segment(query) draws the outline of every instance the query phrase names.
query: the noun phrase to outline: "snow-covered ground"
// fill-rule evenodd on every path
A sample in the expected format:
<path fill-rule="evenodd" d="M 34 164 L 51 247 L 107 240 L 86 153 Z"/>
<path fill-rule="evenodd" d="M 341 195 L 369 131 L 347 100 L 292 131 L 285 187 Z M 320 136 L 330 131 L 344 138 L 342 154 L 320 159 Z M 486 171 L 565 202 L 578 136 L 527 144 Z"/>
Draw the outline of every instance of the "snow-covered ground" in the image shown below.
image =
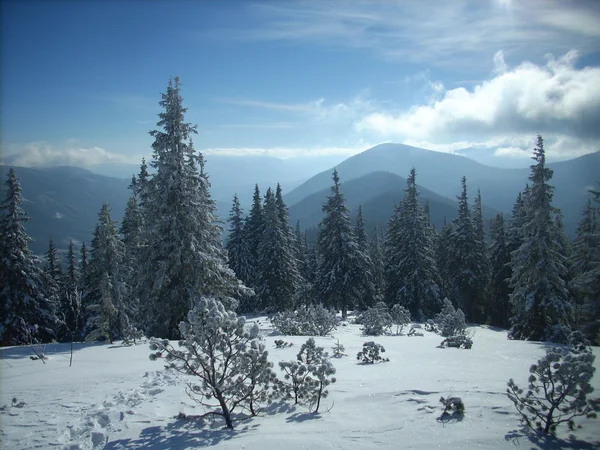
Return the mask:
<path fill-rule="evenodd" d="M 2 348 L 0 367 L 1 380 L 0 407 L 1 444 L 7 449 L 53 448 L 79 449 L 106 448 L 182 449 L 216 446 L 221 449 L 380 449 L 557 448 L 600 448 L 600 422 L 583 419 L 574 442 L 566 427 L 559 429 L 559 440 L 540 440 L 521 428 L 516 410 L 505 394 L 506 383 L 510 377 L 525 388 L 529 365 L 545 354 L 546 344 L 506 340 L 506 331 L 480 327 L 471 328 L 475 343 L 471 350 L 435 348 L 443 338 L 424 330 L 425 337 L 392 336 L 364 338 L 356 324 L 337 328 L 331 337 L 316 337 L 317 344 L 329 350 L 338 338 L 349 356 L 333 360 L 338 381 L 330 387 L 330 396 L 325 400 L 320 414 L 310 414 L 306 409 L 282 404 L 265 411 L 258 417 L 237 422 L 234 431 L 224 429 L 222 420 L 215 419 L 213 423 L 175 418 L 179 413 L 200 414 L 203 410 L 185 395 L 185 377 L 163 369 L 163 362 L 150 362 L 148 345 L 132 346 L 75 344 L 73 366 L 69 368 L 69 345 L 47 345 L 47 364 L 29 359 L 31 352 L 28 348 Z M 306 337 L 282 337 L 295 346 L 276 350 L 272 341 L 282 336 L 271 336 L 269 322 L 262 317 L 260 324 L 273 362 L 294 359 Z M 366 340 L 373 340 L 385 346 L 390 362 L 373 365 L 359 365 L 355 356 Z M 437 421 L 441 413 L 440 396 L 462 396 L 467 410 L 462 420 Z M 600 396 L 600 374 L 593 378 L 596 396 Z M 13 398 L 25 404 L 12 407 Z M 600 350 L 594 347 L 594 352 L 600 360 Z"/>

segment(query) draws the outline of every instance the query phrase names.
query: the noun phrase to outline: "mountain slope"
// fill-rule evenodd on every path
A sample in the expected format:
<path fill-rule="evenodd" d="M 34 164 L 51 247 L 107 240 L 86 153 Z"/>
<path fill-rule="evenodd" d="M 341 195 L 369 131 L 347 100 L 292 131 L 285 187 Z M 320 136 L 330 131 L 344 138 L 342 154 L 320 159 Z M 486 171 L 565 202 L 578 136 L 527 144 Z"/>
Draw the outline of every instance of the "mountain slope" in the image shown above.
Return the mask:
<path fill-rule="evenodd" d="M 122 218 L 129 194 L 127 188 L 129 181 L 95 174 L 82 168 L 62 166 L 53 168 L 34 168 L 14 167 L 20 181 L 24 202 L 22 207 L 31 218 L 25 225 L 28 233 L 34 240 L 29 247 L 37 254 L 42 254 L 47 250 L 50 237 L 55 240 L 55 245 L 60 249 L 67 249 L 69 238 L 78 241 L 90 241 L 102 203 L 107 201 L 112 209 L 113 218 L 118 220 Z M 0 172 L 4 182 L 9 166 L 0 166 Z"/>
<path fill-rule="evenodd" d="M 452 199 L 460 193 L 460 180 L 463 175 L 467 177 L 467 183 L 471 199 L 478 188 L 481 189 L 484 204 L 494 209 L 509 213 L 517 195 L 525 186 L 528 181 L 529 169 L 504 169 L 483 165 L 472 160 L 461 156 L 431 151 L 399 144 L 382 144 L 352 157 L 336 166 L 342 180 L 348 181 L 375 171 L 388 171 L 401 176 L 406 176 L 412 167 L 416 168 L 419 184 L 442 196 Z M 581 210 L 587 198 L 587 188 L 596 184 L 600 179 L 600 151 L 571 160 L 549 164 L 554 171 L 554 177 L 551 184 L 556 186 L 554 204 L 564 212 L 566 232 L 573 233 Z M 285 196 L 287 204 L 293 206 L 304 198 L 328 187 L 330 183 L 331 169 L 316 175 Z"/>
<path fill-rule="evenodd" d="M 406 179 L 389 172 L 377 171 L 349 181 L 342 182 L 341 190 L 345 197 L 346 204 L 354 218 L 360 204 L 363 208 L 363 213 L 369 232 L 375 224 L 379 227 L 386 226 L 396 204 L 400 202 L 404 196 L 404 190 L 406 186 Z M 330 193 L 330 189 L 326 188 L 308 196 L 289 208 L 290 220 L 293 225 L 299 219 L 302 228 L 308 229 L 317 226 L 323 217 L 321 207 Z M 430 204 L 430 215 L 432 223 L 439 229 L 445 217 L 450 220 L 456 216 L 458 207 L 456 201 L 447 198 L 419 185 L 419 198 L 422 205 L 428 200 Z M 484 205 L 484 219 L 490 219 L 498 212 Z"/>

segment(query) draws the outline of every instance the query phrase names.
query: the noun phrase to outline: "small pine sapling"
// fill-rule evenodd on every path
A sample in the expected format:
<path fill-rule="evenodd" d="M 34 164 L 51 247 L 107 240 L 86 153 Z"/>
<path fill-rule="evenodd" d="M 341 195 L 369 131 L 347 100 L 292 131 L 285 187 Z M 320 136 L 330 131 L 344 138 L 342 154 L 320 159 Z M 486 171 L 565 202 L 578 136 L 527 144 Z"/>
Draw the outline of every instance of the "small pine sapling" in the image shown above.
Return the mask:
<path fill-rule="evenodd" d="M 447 337 L 459 335 L 463 335 L 467 328 L 465 320 L 465 315 L 461 309 L 455 309 L 449 299 L 445 298 L 443 301 L 442 311 L 435 317 L 435 323 L 443 336 Z"/>
<path fill-rule="evenodd" d="M 422 337 L 425 335 L 422 333 L 417 331 L 417 329 L 413 327 L 412 326 L 407 334 L 407 336 L 412 337 Z"/>
<path fill-rule="evenodd" d="M 348 355 L 343 352 L 345 352 L 345 348 L 341 343 L 340 345 L 339 339 L 338 339 L 336 344 L 332 347 L 333 354 L 332 356 L 336 358 L 340 358 Z"/>
<path fill-rule="evenodd" d="M 581 346 L 575 349 L 552 348 L 547 351 L 546 355 L 530 367 L 529 372 L 528 387 L 526 392 L 511 379 L 508 383 L 507 395 L 514 404 L 522 419 L 532 430 L 539 430 L 546 434 L 555 434 L 557 426 L 563 423 L 567 423 L 570 430 L 575 430 L 575 418 L 582 416 L 590 418 L 596 418 L 596 412 L 600 410 L 600 399 L 587 399 L 588 394 L 594 392 L 590 382 L 595 370 L 593 364 L 595 357 L 589 348 Z"/>
<path fill-rule="evenodd" d="M 385 348 L 381 345 L 374 342 L 374 341 L 364 342 L 362 351 L 358 352 L 357 359 L 363 363 L 368 364 L 373 364 L 379 362 L 389 362 L 389 358 L 383 358 L 380 354 L 385 352 Z"/>
<path fill-rule="evenodd" d="M 271 384 L 275 385 L 276 377 L 272 370 L 272 364 L 267 359 L 268 354 L 263 343 L 259 341 L 259 327 L 255 324 L 248 329 L 245 325 L 245 318 L 237 316 L 234 312 L 226 310 L 221 302 L 213 298 L 201 297 L 187 316 L 187 321 L 181 322 L 179 327 L 183 338 L 179 343 L 180 349 L 176 349 L 167 340 L 151 339 L 150 348 L 153 352 L 150 356 L 151 361 L 162 357 L 168 363 L 166 367 L 197 378 L 198 384 L 189 382 L 187 391 L 188 395 L 198 403 L 213 410 L 203 415 L 217 415 L 223 417 L 228 428 L 233 428 L 232 414 L 237 407 L 250 410 L 254 415 L 257 402 L 266 401 Z"/>
<path fill-rule="evenodd" d="M 326 387 L 337 380 L 333 377 L 336 371 L 328 359 L 328 355 L 322 347 L 317 347 L 313 338 L 309 338 L 302 346 L 297 356 L 297 361 L 283 361 L 278 364 L 285 374 L 283 378 L 289 382 L 278 384 L 279 395 L 285 398 L 294 398 L 294 404 L 298 404 L 301 402 L 311 409 L 314 407 L 314 412 L 318 412 L 322 398 L 326 398 L 328 394 Z"/>
<path fill-rule="evenodd" d="M 465 409 L 464 403 L 460 397 L 446 397 L 448 398 L 441 397 L 440 402 L 443 406 L 443 411 L 441 415 L 438 419 L 442 421 L 448 418 L 453 416 L 455 417 L 464 415 Z"/>
<path fill-rule="evenodd" d="M 396 335 L 401 335 L 404 327 L 411 322 L 411 318 L 409 310 L 399 304 L 395 304 L 390 310 L 390 314 L 393 322 L 396 326 Z"/>

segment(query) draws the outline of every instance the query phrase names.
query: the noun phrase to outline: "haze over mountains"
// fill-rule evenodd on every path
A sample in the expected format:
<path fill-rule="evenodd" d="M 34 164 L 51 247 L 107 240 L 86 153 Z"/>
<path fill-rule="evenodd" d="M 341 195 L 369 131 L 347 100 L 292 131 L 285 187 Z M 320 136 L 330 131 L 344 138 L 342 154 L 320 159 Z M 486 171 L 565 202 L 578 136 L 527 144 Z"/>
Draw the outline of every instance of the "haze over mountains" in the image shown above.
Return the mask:
<path fill-rule="evenodd" d="M 381 144 L 336 164 L 336 156 L 329 159 L 308 158 L 283 160 L 266 156 L 231 156 L 207 155 L 207 170 L 221 220 L 226 222 L 233 195 L 237 193 L 246 210 L 251 200 L 254 184 L 258 183 L 263 195 L 269 185 L 274 187 L 278 181 L 282 184 L 286 203 L 290 209 L 290 221 L 293 226 L 298 219 L 303 229 L 315 227 L 322 218 L 321 206 L 329 192 L 332 168 L 337 167 L 348 206 L 354 216 L 359 205 L 363 205 L 363 213 L 370 231 L 374 225 L 385 226 L 394 206 L 403 196 L 407 175 L 412 167 L 416 168 L 421 201 L 429 200 L 432 222 L 439 228 L 444 218 L 453 219 L 456 214 L 456 197 L 460 192 L 460 179 L 465 174 L 471 202 L 480 188 L 484 206 L 484 217 L 487 221 L 498 212 L 510 213 L 516 197 L 528 181 L 529 169 L 509 169 L 486 166 L 464 156 L 431 151 L 399 144 Z M 129 194 L 127 187 L 132 174 L 138 171 L 137 165 L 103 165 L 93 169 L 100 172 L 114 174 L 121 178 L 97 174 L 85 169 L 70 167 L 42 168 L 18 168 L 17 173 L 21 180 L 26 211 L 33 218 L 26 226 L 34 241 L 30 247 L 39 254 L 46 250 L 50 238 L 54 238 L 56 246 L 64 249 L 70 239 L 90 241 L 102 202 L 109 202 L 116 219 L 121 220 Z M 571 160 L 548 164 L 555 171 L 551 184 L 555 186 L 554 205 L 562 210 L 567 233 L 573 233 L 588 194 L 587 189 L 595 187 L 600 179 L 600 151 Z M 6 177 L 6 166 L 2 166 L 2 178 Z"/>

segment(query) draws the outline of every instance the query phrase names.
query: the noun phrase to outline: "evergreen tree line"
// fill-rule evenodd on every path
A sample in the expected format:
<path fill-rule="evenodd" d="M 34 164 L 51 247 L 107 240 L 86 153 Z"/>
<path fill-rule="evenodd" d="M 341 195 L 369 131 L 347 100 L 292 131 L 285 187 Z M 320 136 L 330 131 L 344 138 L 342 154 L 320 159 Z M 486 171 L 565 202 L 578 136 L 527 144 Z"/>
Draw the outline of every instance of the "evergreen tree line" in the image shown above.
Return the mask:
<path fill-rule="evenodd" d="M 436 231 L 429 221 L 428 205 L 421 206 L 414 168 L 409 174 L 404 198 L 396 205 L 386 230 L 368 233 L 360 208 L 353 224 L 340 187 L 339 174 L 334 170 L 331 192 L 323 206 L 324 215 L 315 241 L 310 243 L 298 224 L 292 229 L 280 185 L 262 195 L 256 185 L 249 214 L 245 217 L 236 194 L 232 204 L 227 242 L 223 244 L 221 226 L 218 221 L 202 154 L 194 149 L 192 138 L 197 128 L 186 122 L 179 80 L 175 78 L 162 96 L 162 112 L 153 135 L 152 175 L 144 159 L 130 186 L 130 197 L 120 226 L 112 217 L 109 204 L 102 205 L 89 250 L 84 243 L 77 252 L 72 241 L 63 262 L 51 240 L 43 264 L 29 251 L 20 186 L 14 168 L 9 171 L 1 211 L 0 314 L 0 339 L 3 346 L 43 341 L 134 339 L 141 335 L 180 339 L 179 325 L 202 295 L 217 298 L 226 308 L 243 313 L 276 312 L 316 303 L 341 311 L 345 318 L 350 310 L 364 310 L 382 301 L 407 308 L 415 320 L 426 320 L 440 311 L 444 297 L 463 310 L 468 321 L 510 328 L 513 338 L 538 340 L 557 339 L 568 330 L 581 329 L 591 341 L 598 338 L 600 319 L 600 229 L 598 225 L 598 192 L 587 204 L 573 242 L 564 235 L 560 211 L 552 206 L 552 171 L 546 167 L 542 137 L 538 136 L 529 183 L 519 195 L 509 219 L 500 214 L 492 221 L 488 237 L 482 214 L 482 195 L 478 192 L 472 205 L 468 202 L 467 181 L 463 176 L 457 217 Z"/>
<path fill-rule="evenodd" d="M 498 213 L 487 228 L 483 218 L 481 192 L 477 191 L 473 203 L 469 202 L 467 180 L 463 177 L 457 217 L 444 223 L 438 232 L 430 223 L 428 202 L 421 206 L 414 168 L 409 174 L 404 196 L 395 208 L 384 233 L 375 229 L 368 235 L 360 206 L 354 225 L 344 201 L 338 173 L 334 171 L 331 192 L 323 206 L 324 218 L 318 227 L 317 238 L 309 243 L 308 232 L 301 233 L 299 222 L 292 233 L 287 221 L 287 211 L 278 185 L 276 207 L 269 206 L 270 189 L 262 202 L 257 185 L 248 216 L 244 217 L 237 194 L 234 199 L 227 242 L 229 265 L 257 295 L 244 304 L 244 312 L 280 311 L 312 303 L 319 303 L 342 312 L 343 317 L 350 310 L 365 310 L 383 300 L 390 307 L 401 305 L 409 310 L 413 319 L 423 321 L 436 315 L 441 309 L 444 297 L 463 310 L 468 321 L 511 329 L 510 336 L 516 339 L 545 340 L 564 340 L 572 330 L 580 330 L 592 342 L 598 342 L 600 327 L 600 263 L 599 192 L 593 192 L 583 211 L 575 239 L 571 241 L 564 233 L 561 211 L 552 206 L 553 187 L 549 184 L 553 171 L 546 167 L 543 139 L 538 135 L 529 182 L 517 198 L 510 218 Z"/>

